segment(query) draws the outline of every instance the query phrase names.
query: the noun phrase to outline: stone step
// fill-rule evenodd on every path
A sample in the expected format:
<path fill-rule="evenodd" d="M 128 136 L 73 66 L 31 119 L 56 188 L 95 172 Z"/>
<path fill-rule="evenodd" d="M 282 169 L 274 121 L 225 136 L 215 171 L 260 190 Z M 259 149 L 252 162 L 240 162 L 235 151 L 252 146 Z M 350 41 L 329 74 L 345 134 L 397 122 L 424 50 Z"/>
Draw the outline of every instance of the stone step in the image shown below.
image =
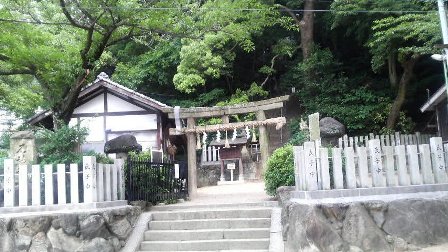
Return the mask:
<path fill-rule="evenodd" d="M 238 203 L 232 203 L 210 204 L 198 204 L 194 205 L 186 204 L 181 204 L 159 205 L 153 206 L 151 207 L 151 211 L 168 211 L 187 210 L 198 209 L 196 210 L 205 209 L 214 209 L 237 208 L 260 207 L 276 207 L 278 206 L 278 202 L 273 200 L 271 201 L 254 202 Z"/>
<path fill-rule="evenodd" d="M 171 220 L 180 220 L 203 219 L 213 219 L 236 218 L 269 218 L 271 214 L 272 209 L 264 207 L 265 208 L 256 208 L 236 209 L 232 208 L 226 209 L 208 209 L 194 210 L 176 211 L 172 211 L 152 212 L 152 221 Z"/>
<path fill-rule="evenodd" d="M 270 238 L 270 228 L 243 228 L 241 229 L 213 229 L 191 230 L 150 230 L 145 232 L 144 237 L 144 241 L 181 241 L 204 240 L 232 239 L 249 239 Z"/>
<path fill-rule="evenodd" d="M 224 229 L 247 228 L 269 228 L 271 223 L 270 218 L 229 218 L 225 219 L 206 219 L 184 220 L 158 221 L 149 221 L 149 230 L 184 230 L 207 229 Z"/>
<path fill-rule="evenodd" d="M 226 250 L 257 250 L 261 249 L 266 250 L 269 248 L 269 239 L 220 239 L 218 240 L 210 240 L 188 241 L 142 241 L 140 249 L 142 251 L 191 251 L 193 250 L 202 251 L 219 250 L 217 251 Z"/>

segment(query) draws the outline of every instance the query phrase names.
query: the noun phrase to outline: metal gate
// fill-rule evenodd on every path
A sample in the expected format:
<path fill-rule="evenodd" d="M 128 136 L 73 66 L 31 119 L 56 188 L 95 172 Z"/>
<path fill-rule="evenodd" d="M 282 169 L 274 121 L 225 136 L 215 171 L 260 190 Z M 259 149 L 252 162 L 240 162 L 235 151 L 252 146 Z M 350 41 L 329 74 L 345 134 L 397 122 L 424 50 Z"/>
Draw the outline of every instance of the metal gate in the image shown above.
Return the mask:
<path fill-rule="evenodd" d="M 185 163 L 179 163 L 179 167 L 173 163 L 159 163 L 151 162 L 150 159 L 145 159 L 132 157 L 128 157 L 126 168 L 126 194 L 128 200 L 131 201 L 141 200 L 155 203 L 157 202 L 172 201 L 183 198 L 185 199 L 188 194 L 186 168 Z"/>

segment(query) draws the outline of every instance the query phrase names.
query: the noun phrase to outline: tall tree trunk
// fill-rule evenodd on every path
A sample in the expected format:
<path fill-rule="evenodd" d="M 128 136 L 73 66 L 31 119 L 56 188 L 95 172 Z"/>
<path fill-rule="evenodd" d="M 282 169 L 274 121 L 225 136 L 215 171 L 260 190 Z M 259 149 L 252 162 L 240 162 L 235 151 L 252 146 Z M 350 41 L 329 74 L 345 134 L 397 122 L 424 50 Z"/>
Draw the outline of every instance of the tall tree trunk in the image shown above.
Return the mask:
<path fill-rule="evenodd" d="M 301 43 L 303 58 L 307 60 L 310 56 L 312 51 L 312 47 L 314 42 L 314 12 L 313 12 L 315 4 L 315 0 L 306 0 L 304 4 L 304 11 L 302 21 L 301 19 L 300 24 L 301 32 L 300 30 L 301 38 Z"/>
<path fill-rule="evenodd" d="M 57 108 L 54 112 L 56 117 L 64 123 L 68 124 L 70 120 L 77 103 L 78 97 L 82 89 L 86 84 L 86 80 L 90 72 L 90 69 L 86 69 L 80 74 L 79 74 L 74 83 L 66 93 L 64 96 L 63 102 Z"/>
<path fill-rule="evenodd" d="M 391 87 L 395 88 L 397 86 L 398 78 L 397 67 L 396 62 L 397 64 L 396 54 L 392 53 L 388 56 L 388 67 L 389 79 Z"/>
<path fill-rule="evenodd" d="M 419 57 L 415 57 L 408 60 L 402 63 L 403 73 L 400 80 L 398 84 L 398 88 L 397 95 L 395 99 L 390 112 L 388 116 L 386 127 L 393 130 L 398 120 L 401 109 L 406 99 L 406 95 L 408 86 L 413 76 L 413 69 Z"/>
<path fill-rule="evenodd" d="M 312 51 L 312 47 L 314 43 L 314 12 L 313 12 L 315 5 L 315 0 L 305 0 L 304 6 L 304 10 L 302 19 L 300 20 L 294 11 L 285 6 L 281 5 L 279 6 L 283 9 L 291 16 L 298 27 L 300 27 L 300 46 L 301 44 L 303 58 L 306 59 L 310 57 Z"/>

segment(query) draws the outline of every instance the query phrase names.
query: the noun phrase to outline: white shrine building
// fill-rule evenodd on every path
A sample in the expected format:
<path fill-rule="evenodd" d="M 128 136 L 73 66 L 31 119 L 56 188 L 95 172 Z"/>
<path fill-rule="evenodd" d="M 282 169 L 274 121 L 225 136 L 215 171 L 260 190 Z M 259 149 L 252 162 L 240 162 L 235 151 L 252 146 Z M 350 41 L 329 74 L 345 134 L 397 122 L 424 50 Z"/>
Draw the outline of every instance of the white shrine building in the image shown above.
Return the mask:
<path fill-rule="evenodd" d="M 81 147 L 82 151 L 94 150 L 96 152 L 104 152 L 104 143 L 123 134 L 131 134 L 135 136 L 139 144 L 142 145 L 143 150 L 151 149 L 163 149 L 166 145 L 164 143 L 168 136 L 164 134 L 168 120 L 165 114 L 160 110 L 163 108 L 169 108 L 169 106 L 132 90 L 117 83 L 109 79 L 108 75 L 103 72 L 98 75 L 96 80 L 81 91 L 78 98 L 77 104 L 71 119 L 70 126 L 79 123 L 90 130 L 85 143 Z M 47 110 L 37 114 L 27 121 L 33 125 L 42 125 L 48 128 L 52 128 L 52 119 L 51 112 Z"/>

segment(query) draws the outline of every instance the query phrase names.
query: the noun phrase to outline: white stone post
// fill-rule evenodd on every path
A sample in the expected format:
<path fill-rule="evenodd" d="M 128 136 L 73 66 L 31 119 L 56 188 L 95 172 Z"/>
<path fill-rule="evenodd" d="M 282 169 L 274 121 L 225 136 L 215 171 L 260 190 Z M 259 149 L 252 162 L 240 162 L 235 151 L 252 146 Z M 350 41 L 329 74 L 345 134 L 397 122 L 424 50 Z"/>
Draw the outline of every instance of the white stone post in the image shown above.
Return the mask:
<path fill-rule="evenodd" d="M 65 164 L 58 164 L 57 167 L 57 173 L 58 197 L 58 204 L 66 204 L 66 185 L 65 168 Z"/>
<path fill-rule="evenodd" d="M 373 186 L 376 187 L 384 187 L 385 185 L 385 179 L 383 173 L 383 166 L 381 148 L 380 144 L 380 140 L 376 139 L 368 141 L 369 150 L 369 154 L 371 158 L 371 170 Z"/>
<path fill-rule="evenodd" d="M 97 196 L 98 202 L 103 202 L 104 200 L 104 164 L 98 163 L 97 166 L 98 171 L 97 178 Z"/>
<path fill-rule="evenodd" d="M 304 144 L 305 162 L 306 184 L 306 190 L 309 191 L 318 190 L 317 177 L 316 163 L 315 144 L 314 142 L 305 142 Z"/>
<path fill-rule="evenodd" d="M 446 171 L 444 153 L 443 155 L 442 138 L 440 137 L 434 137 L 430 139 L 430 143 L 432 156 L 432 165 L 436 183 L 446 183 L 447 181 L 447 176 Z"/>
<path fill-rule="evenodd" d="M 71 202 L 72 204 L 76 204 L 79 203 L 79 192 L 78 173 L 78 165 L 76 164 L 70 164 L 70 188 Z"/>
<path fill-rule="evenodd" d="M 334 185 L 335 189 L 344 189 L 344 184 L 342 166 L 342 149 L 340 148 L 334 148 L 332 149 L 333 167 L 333 171 Z"/>
<path fill-rule="evenodd" d="M 96 170 L 97 170 L 96 165 L 96 158 L 93 156 L 84 156 L 83 159 L 83 174 L 84 196 L 84 203 L 88 203 L 97 202 L 97 188 L 96 181 L 97 177 Z"/>
<path fill-rule="evenodd" d="M 434 176 L 432 171 L 431 160 L 431 156 L 429 144 L 421 144 L 423 145 L 419 145 L 420 158 L 422 175 L 424 185 L 425 184 L 433 184 L 434 182 Z"/>
<path fill-rule="evenodd" d="M 37 206 L 41 205 L 41 182 L 40 165 L 32 165 L 32 204 L 33 206 Z"/>
<path fill-rule="evenodd" d="M 124 168 L 124 160 L 122 159 L 116 159 L 115 158 L 114 163 L 117 167 L 118 171 L 118 192 L 119 200 L 125 200 L 125 187 Z"/>
<path fill-rule="evenodd" d="M 15 198 L 15 186 L 14 173 L 15 175 L 14 163 L 13 159 L 5 159 L 4 162 L 4 206 L 7 207 L 12 207 L 14 206 Z"/>
<path fill-rule="evenodd" d="M 54 203 L 53 194 L 53 166 L 50 164 L 44 166 L 45 178 L 45 205 L 51 205 Z"/>
<path fill-rule="evenodd" d="M 309 115 L 309 125 L 310 141 L 314 141 L 315 140 L 320 139 L 320 135 L 319 118 L 319 113 L 316 113 Z"/>
<path fill-rule="evenodd" d="M 294 164 L 295 184 L 295 189 L 298 190 L 303 190 L 304 188 L 304 184 L 302 181 L 302 179 L 305 174 L 303 170 L 303 166 L 302 166 L 301 162 L 303 162 L 303 146 L 294 146 L 293 148 L 294 160 Z"/>
<path fill-rule="evenodd" d="M 386 180 L 387 186 L 397 186 L 397 181 L 395 173 L 395 169 L 394 152 L 394 147 L 392 146 L 384 146 L 383 148 L 383 152 L 385 156 L 384 161 L 385 159 L 385 164 Z"/>
<path fill-rule="evenodd" d="M 419 163 L 419 159 L 417 151 L 417 145 L 408 145 L 407 147 L 407 151 L 409 159 L 408 162 L 410 166 L 409 168 L 411 183 L 413 185 L 418 185 L 422 184 L 422 181 L 420 173 Z"/>
<path fill-rule="evenodd" d="M 19 206 L 27 206 L 28 202 L 28 178 L 28 168 L 26 164 L 23 164 L 19 165 Z"/>
<path fill-rule="evenodd" d="M 320 154 L 320 159 L 321 173 L 320 175 L 322 183 L 322 189 L 325 190 L 330 190 L 331 188 L 330 178 L 329 169 L 328 148 L 319 148 Z"/>
<path fill-rule="evenodd" d="M 112 201 L 116 201 L 118 198 L 118 192 L 117 175 L 117 170 L 118 170 L 116 165 L 115 163 L 111 165 L 112 175 L 112 179 L 111 177 L 112 182 L 111 186 L 112 192 L 112 198 L 111 196 Z"/>
<path fill-rule="evenodd" d="M 368 174 L 368 164 L 367 151 L 366 147 L 359 147 L 357 148 L 358 162 L 358 173 L 360 184 L 362 188 L 367 188 L 371 187 L 371 181 Z"/>
<path fill-rule="evenodd" d="M 397 158 L 398 181 L 398 182 L 400 186 L 406 186 L 410 185 L 408 173 L 407 175 L 407 166 L 406 159 L 405 146 L 403 145 L 397 145 L 399 146 L 395 146 L 395 151 Z"/>
<path fill-rule="evenodd" d="M 104 179 L 105 195 L 104 200 L 107 201 L 111 201 L 111 165 L 109 164 L 105 164 L 104 167 Z"/>
<path fill-rule="evenodd" d="M 348 189 L 352 189 L 356 188 L 356 180 L 355 167 L 354 148 L 352 147 L 346 147 L 344 150 L 344 152 L 346 160 L 346 181 L 347 187 Z"/>

